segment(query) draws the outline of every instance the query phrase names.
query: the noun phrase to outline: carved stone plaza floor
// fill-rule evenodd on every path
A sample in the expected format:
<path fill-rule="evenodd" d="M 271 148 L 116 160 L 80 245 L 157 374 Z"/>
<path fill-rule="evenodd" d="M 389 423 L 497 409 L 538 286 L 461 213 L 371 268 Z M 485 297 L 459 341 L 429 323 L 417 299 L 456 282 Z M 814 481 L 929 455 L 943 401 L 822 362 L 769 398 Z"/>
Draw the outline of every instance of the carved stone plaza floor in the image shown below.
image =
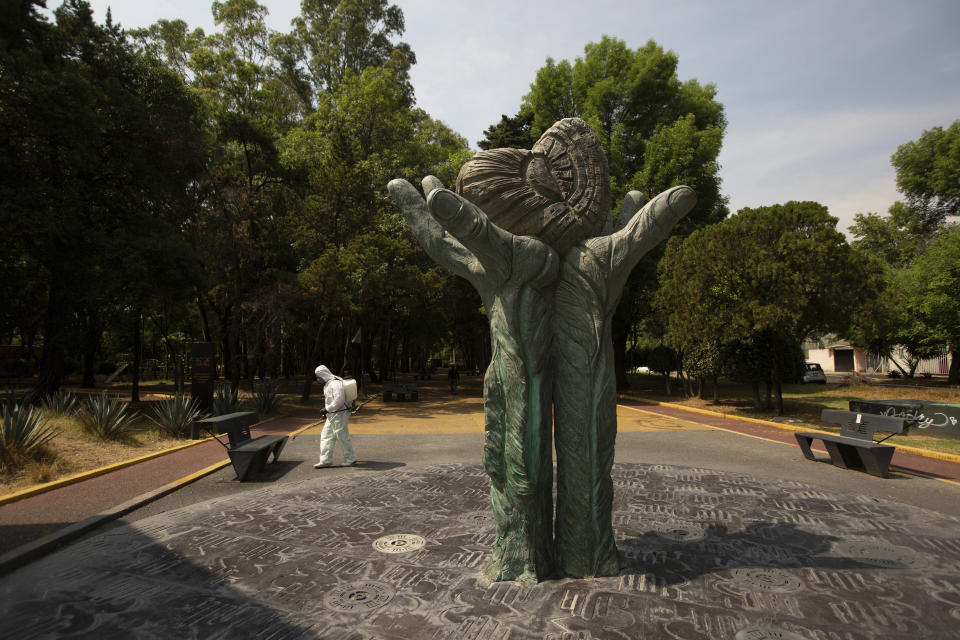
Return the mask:
<path fill-rule="evenodd" d="M 354 475 L 327 476 L 281 485 L 275 484 L 154 516 L 92 536 L 0 580 L 0 638 L 252 638 L 275 640 L 304 637 L 361 640 L 378 638 L 594 640 L 612 638 L 848 639 L 949 637 L 960 624 L 960 521 L 931 511 L 792 482 L 762 482 L 750 476 L 696 468 L 629 463 L 615 465 L 615 528 L 624 565 L 619 576 L 592 580 L 555 579 L 538 584 L 490 583 L 479 573 L 494 539 L 486 481 L 481 465 L 448 464 L 365 473 L 360 483 Z"/>

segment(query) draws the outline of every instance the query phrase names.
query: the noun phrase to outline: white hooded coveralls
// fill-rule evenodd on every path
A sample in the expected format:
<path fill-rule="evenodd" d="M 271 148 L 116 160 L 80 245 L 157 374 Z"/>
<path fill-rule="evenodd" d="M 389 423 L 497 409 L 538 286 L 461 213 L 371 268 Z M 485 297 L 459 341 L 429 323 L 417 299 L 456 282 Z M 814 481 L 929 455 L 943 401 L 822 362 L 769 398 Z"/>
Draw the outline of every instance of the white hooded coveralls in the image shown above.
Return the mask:
<path fill-rule="evenodd" d="M 342 380 L 333 375 L 326 366 L 320 365 L 315 372 L 317 376 L 324 384 L 323 388 L 327 415 L 325 424 L 321 434 L 321 448 L 319 460 L 321 464 L 328 465 L 332 464 L 334 446 L 338 441 L 343 449 L 344 463 L 348 465 L 354 463 L 357 459 L 353 449 L 348 429 L 350 411 L 347 405 Z"/>

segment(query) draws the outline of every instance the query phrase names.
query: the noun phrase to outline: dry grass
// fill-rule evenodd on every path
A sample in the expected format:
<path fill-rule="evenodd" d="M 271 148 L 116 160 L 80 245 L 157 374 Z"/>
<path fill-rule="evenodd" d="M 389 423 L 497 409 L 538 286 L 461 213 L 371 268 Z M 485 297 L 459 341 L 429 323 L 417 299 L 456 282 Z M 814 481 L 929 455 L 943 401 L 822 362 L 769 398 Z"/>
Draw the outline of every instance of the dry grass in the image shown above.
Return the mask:
<path fill-rule="evenodd" d="M 78 420 L 72 417 L 53 417 L 49 423 L 57 428 L 58 434 L 48 445 L 39 460 L 29 462 L 15 473 L 0 475 L 0 495 L 10 494 L 36 485 L 163 450 L 183 444 L 183 440 L 172 439 L 161 435 L 142 421 L 134 430 L 129 440 L 122 442 L 100 441 L 83 432 Z"/>

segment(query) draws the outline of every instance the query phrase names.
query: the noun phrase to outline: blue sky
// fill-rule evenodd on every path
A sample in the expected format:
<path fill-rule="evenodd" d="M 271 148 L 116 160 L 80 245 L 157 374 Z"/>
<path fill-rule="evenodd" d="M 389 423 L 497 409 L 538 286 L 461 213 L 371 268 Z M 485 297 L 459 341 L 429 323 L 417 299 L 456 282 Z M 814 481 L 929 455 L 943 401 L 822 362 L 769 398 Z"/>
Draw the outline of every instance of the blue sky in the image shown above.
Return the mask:
<path fill-rule="evenodd" d="M 716 85 L 729 122 L 720 159 L 723 193 L 729 197 L 731 210 L 797 200 L 815 200 L 827 205 L 844 232 L 857 212 L 884 212 L 898 197 L 890 157 L 898 145 L 920 136 L 923 130 L 960 120 L 960 4 L 957 0 L 871 1 L 850 0 L 785 2 L 602 0 L 393 0 L 403 9 L 407 28 L 402 40 L 410 44 L 419 59 L 411 74 L 419 106 L 466 137 L 474 149 L 484 129 L 505 114 L 514 115 L 536 72 L 548 57 L 573 60 L 582 54 L 584 45 L 607 34 L 624 40 L 633 49 L 652 39 L 679 55 L 679 77 Z M 209 32 L 214 29 L 207 0 L 93 0 L 91 4 L 99 21 L 111 5 L 114 20 L 129 28 L 148 25 L 160 18 L 180 18 Z M 276 30 L 286 30 L 299 9 L 299 0 L 261 0 L 270 10 L 269 25 Z"/>

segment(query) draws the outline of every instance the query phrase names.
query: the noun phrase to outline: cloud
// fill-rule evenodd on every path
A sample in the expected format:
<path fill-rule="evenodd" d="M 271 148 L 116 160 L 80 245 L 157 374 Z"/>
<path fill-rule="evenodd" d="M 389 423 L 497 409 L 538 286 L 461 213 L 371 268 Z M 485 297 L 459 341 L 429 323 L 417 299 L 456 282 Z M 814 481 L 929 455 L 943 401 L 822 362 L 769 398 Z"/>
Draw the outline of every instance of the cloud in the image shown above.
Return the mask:
<path fill-rule="evenodd" d="M 724 193 L 730 195 L 732 212 L 744 206 L 760 206 L 794 200 L 815 200 L 828 206 L 832 214 L 841 219 L 840 228 L 845 231 L 855 213 L 872 211 L 882 213 L 899 197 L 895 184 L 895 173 L 890 164 L 890 157 L 899 145 L 917 138 L 924 130 L 934 126 L 949 124 L 956 116 L 955 103 L 909 107 L 846 109 L 805 115 L 789 114 L 753 118 L 732 114 L 720 159 Z"/>

